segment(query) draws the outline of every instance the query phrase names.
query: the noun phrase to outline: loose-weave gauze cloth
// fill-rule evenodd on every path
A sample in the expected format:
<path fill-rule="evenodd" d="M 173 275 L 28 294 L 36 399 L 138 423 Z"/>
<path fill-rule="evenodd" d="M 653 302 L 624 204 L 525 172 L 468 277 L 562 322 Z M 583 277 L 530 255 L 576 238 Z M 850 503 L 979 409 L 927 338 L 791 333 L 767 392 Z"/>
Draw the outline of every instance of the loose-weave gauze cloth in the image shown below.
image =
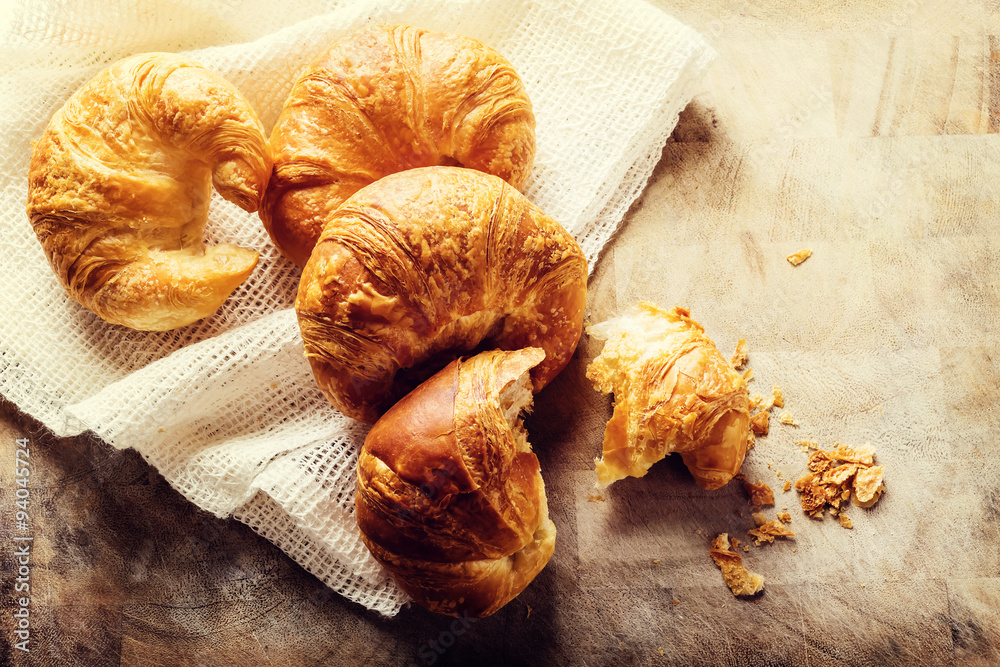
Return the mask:
<path fill-rule="evenodd" d="M 248 98 L 269 133 L 300 70 L 340 36 L 372 24 L 398 23 L 468 35 L 488 44 L 510 60 L 523 79 L 536 113 L 538 151 L 525 195 L 578 238 L 591 265 L 647 181 L 682 108 L 689 102 L 714 52 L 697 33 L 641 0 L 413 0 L 405 1 L 141 0 L 24 1 L 12 11 L 2 45 L 0 191 L 2 281 L 0 329 L 0 393 L 61 437 L 90 430 L 117 448 L 135 448 L 187 499 L 218 516 L 232 516 L 253 528 L 335 591 L 379 613 L 393 616 L 408 599 L 363 547 L 352 515 L 356 457 L 368 428 L 337 413 L 320 394 L 305 358 L 293 308 L 299 271 L 276 251 L 258 218 L 215 196 L 211 203 L 206 242 L 232 242 L 261 252 L 255 272 L 214 316 L 171 332 L 142 332 L 108 324 L 67 297 L 50 268 L 25 212 L 31 142 L 41 135 L 52 114 L 77 89 L 109 63 L 131 54 L 153 51 L 181 52 L 227 78 Z"/>

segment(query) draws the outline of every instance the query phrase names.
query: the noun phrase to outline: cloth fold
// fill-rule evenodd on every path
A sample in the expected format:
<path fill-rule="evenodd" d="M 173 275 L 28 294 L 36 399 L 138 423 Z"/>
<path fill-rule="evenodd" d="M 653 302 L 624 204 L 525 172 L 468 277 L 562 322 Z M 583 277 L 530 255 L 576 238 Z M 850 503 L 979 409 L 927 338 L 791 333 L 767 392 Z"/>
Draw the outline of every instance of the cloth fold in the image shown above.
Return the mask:
<path fill-rule="evenodd" d="M 384 615 L 394 615 L 407 598 L 363 548 L 352 517 L 356 454 L 368 428 L 339 414 L 322 398 L 304 356 L 292 306 L 299 272 L 274 249 L 258 218 L 213 195 L 206 241 L 226 241 L 260 250 L 258 268 L 215 316 L 173 332 L 140 332 L 109 325 L 67 298 L 51 271 L 24 212 L 31 144 L 66 97 L 110 62 L 130 54 L 155 50 L 182 52 L 231 80 L 252 103 L 269 131 L 299 70 L 337 37 L 372 23 L 403 23 L 469 35 L 497 49 L 511 61 L 524 80 L 536 113 L 538 154 L 525 194 L 579 239 L 592 266 L 647 181 L 682 108 L 688 103 L 714 53 L 698 34 L 642 0 L 366 0 L 346 2 L 306 0 L 284 3 L 278 13 L 270 1 L 123 0 L 68 3 L 26 0 L 17 7 L 0 50 L 6 64 L 0 83 L 0 210 L 6 233 L 0 241 L 4 286 L 0 296 L 0 392 L 60 436 L 92 431 L 117 448 L 135 448 L 193 503 L 220 516 L 235 516 L 271 541 L 338 593 Z"/>

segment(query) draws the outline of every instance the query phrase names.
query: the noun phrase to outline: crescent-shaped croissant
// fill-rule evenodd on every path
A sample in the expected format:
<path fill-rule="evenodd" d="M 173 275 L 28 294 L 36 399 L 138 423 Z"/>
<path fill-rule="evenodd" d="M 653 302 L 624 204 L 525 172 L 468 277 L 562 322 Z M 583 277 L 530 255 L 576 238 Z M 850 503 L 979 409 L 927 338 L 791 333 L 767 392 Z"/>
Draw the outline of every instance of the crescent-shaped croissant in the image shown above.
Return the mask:
<path fill-rule="evenodd" d="M 331 216 L 301 278 L 295 306 L 306 354 L 320 387 L 334 406 L 351 417 L 373 423 L 391 404 L 456 356 L 482 349 L 542 348 L 547 356 L 530 374 L 537 392 L 569 362 L 581 334 L 586 294 L 587 263 L 577 241 L 560 225 L 500 178 L 458 167 L 428 167 L 392 174 L 354 194 Z"/>
<path fill-rule="evenodd" d="M 495 51 L 473 39 L 459 35 L 429 32 L 408 26 L 376 26 L 338 40 L 305 70 L 293 87 L 269 140 L 276 158 L 273 173 L 260 216 L 275 245 L 296 264 L 304 266 L 329 214 L 358 189 L 384 176 L 410 168 L 440 165 L 461 165 L 498 176 L 519 189 L 527 179 L 535 154 L 535 118 L 522 82 L 510 63 Z"/>
<path fill-rule="evenodd" d="M 394 405 L 370 430 L 359 457 L 356 515 L 363 542 L 403 589 L 421 605 L 440 614 L 488 616 L 519 594 L 545 566 L 554 551 L 556 529 L 548 514 L 544 485 L 536 456 L 532 452 L 518 414 L 531 407 L 532 397 L 527 371 L 545 356 L 539 348 L 507 352 L 493 351 L 453 362 Z"/>
<path fill-rule="evenodd" d="M 667 312 L 645 301 L 623 316 L 587 327 L 588 334 L 607 340 L 599 356 L 589 364 L 586 374 L 600 392 L 615 394 L 614 412 L 605 430 L 602 458 L 597 461 L 598 486 L 602 487 L 627 476 L 642 477 L 655 462 L 677 451 L 700 487 L 712 490 L 725 485 L 737 474 L 743 462 L 749 438 L 749 399 L 745 380 L 729 364 L 688 311 L 678 307 Z"/>
<path fill-rule="evenodd" d="M 223 243 L 206 249 L 203 240 L 212 184 L 223 197 L 250 212 L 257 210 L 270 173 L 271 158 L 262 127 L 252 108 L 234 87 L 218 75 L 189 60 L 168 53 L 146 53 L 115 62 L 75 93 L 54 115 L 41 138 L 35 142 L 30 166 L 27 214 L 58 279 L 74 299 L 109 322 L 143 330 L 171 330 L 212 314 L 252 271 L 259 255 L 254 251 Z"/>

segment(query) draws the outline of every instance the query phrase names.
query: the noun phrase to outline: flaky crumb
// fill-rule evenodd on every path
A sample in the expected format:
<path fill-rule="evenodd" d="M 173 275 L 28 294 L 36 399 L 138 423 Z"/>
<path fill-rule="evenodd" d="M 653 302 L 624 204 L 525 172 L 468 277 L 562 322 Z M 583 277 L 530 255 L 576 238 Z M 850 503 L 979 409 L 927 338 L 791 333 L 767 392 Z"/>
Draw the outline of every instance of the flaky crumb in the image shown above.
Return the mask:
<path fill-rule="evenodd" d="M 796 426 L 798 425 L 790 413 L 786 411 L 782 413 L 779 417 L 779 422 L 785 425 Z"/>
<path fill-rule="evenodd" d="M 754 378 L 754 374 L 753 369 L 749 368 L 742 374 L 744 381 L 749 383 Z"/>
<path fill-rule="evenodd" d="M 794 266 L 798 266 L 812 255 L 812 250 L 808 248 L 803 249 L 798 251 L 787 256 L 786 260 Z"/>
<path fill-rule="evenodd" d="M 758 409 L 763 404 L 764 400 L 764 396 L 758 392 L 749 395 L 749 400 L 751 409 Z"/>
<path fill-rule="evenodd" d="M 730 550 L 730 542 L 728 534 L 722 533 L 713 540 L 710 556 L 722 572 L 725 583 L 736 596 L 746 596 L 753 595 L 763 590 L 764 581 L 761 575 L 748 571 L 742 563 L 742 557 L 733 550 Z M 734 541 L 733 549 L 738 548 L 738 541 Z"/>
<path fill-rule="evenodd" d="M 741 369 L 747 363 L 748 359 L 746 340 L 744 339 L 739 339 L 737 345 L 730 362 L 734 369 Z"/>
<path fill-rule="evenodd" d="M 855 503 L 864 507 L 869 506 L 875 503 L 881 495 L 883 487 L 884 466 L 873 466 L 860 470 L 855 477 L 853 486 Z"/>
<path fill-rule="evenodd" d="M 772 404 L 777 407 L 782 408 L 784 407 L 783 391 L 779 386 L 775 385 L 772 389 Z"/>
<path fill-rule="evenodd" d="M 748 533 L 755 538 L 756 545 L 760 546 L 762 542 L 772 543 L 775 537 L 794 537 L 794 532 L 786 528 L 781 521 L 777 520 L 765 521 L 765 522 L 754 529 L 749 530 Z"/>
<path fill-rule="evenodd" d="M 660 656 L 664 656 L 664 652 L 662 648 L 663 647 L 658 647 L 658 651 Z"/>
<path fill-rule="evenodd" d="M 751 416 L 750 421 L 752 431 L 757 435 L 767 435 L 769 428 L 769 423 L 770 413 L 766 411 L 761 411 Z"/>
<path fill-rule="evenodd" d="M 606 501 L 606 497 L 602 494 L 598 492 L 591 492 L 588 497 L 588 502 L 602 502 Z"/>
<path fill-rule="evenodd" d="M 778 512 L 777 515 L 778 519 L 784 523 L 789 524 L 791 523 L 791 514 L 788 512 Z"/>
<path fill-rule="evenodd" d="M 814 518 L 821 518 L 827 508 L 847 528 L 851 522 L 843 514 L 843 504 L 852 501 L 865 508 L 877 501 L 884 488 L 883 482 L 884 466 L 874 466 L 874 451 L 869 447 L 852 448 L 835 443 L 833 451 L 816 449 L 809 454 L 807 465 L 810 471 L 796 482 L 795 488 L 801 495 L 802 509 Z"/>
<path fill-rule="evenodd" d="M 752 517 L 756 525 L 760 526 L 767 523 L 766 515 L 762 512 L 757 512 L 752 513 Z"/>
<path fill-rule="evenodd" d="M 772 490 L 765 482 L 758 480 L 757 484 L 747 481 L 743 481 L 743 487 L 749 497 L 748 504 L 761 507 L 770 506 L 774 506 L 774 495 Z"/>
<path fill-rule="evenodd" d="M 673 599 L 672 602 L 673 605 L 676 606 L 680 604 L 680 601 L 677 599 Z"/>
<path fill-rule="evenodd" d="M 783 492 L 787 492 L 791 489 L 792 485 L 790 481 L 786 480 L 784 483 L 783 488 Z"/>
<path fill-rule="evenodd" d="M 853 527 L 852 521 L 850 519 L 845 513 L 841 512 L 838 516 L 838 520 L 841 526 L 847 529 L 852 529 Z"/>

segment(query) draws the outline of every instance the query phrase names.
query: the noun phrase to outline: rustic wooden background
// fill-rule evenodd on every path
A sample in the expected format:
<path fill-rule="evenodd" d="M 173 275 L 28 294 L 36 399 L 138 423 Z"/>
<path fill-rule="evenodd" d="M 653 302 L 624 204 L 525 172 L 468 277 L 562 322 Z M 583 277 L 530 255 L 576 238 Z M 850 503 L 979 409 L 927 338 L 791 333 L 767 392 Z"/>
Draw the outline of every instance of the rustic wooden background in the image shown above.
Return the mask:
<path fill-rule="evenodd" d="M 1000 467 L 994 435 L 1000 423 L 1000 297 L 997 218 L 1000 198 L 1000 47 L 997 36 L 1000 9 L 994 3 L 929 0 L 823 3 L 656 0 L 656 4 L 702 31 L 720 53 L 696 99 L 685 111 L 653 177 L 591 279 L 591 318 L 603 319 L 641 298 L 689 307 L 727 354 L 738 337 L 748 339 L 757 392 L 782 384 L 799 428 L 777 427 L 747 456 L 746 472 L 779 488 L 778 470 L 793 480 L 806 468 L 795 438 L 873 444 L 886 468 L 888 492 L 873 511 L 852 510 L 853 530 L 803 517 L 793 492 L 777 498 L 792 511 L 796 539 L 749 550 L 746 562 L 768 580 L 765 594 L 749 602 L 733 599 L 707 555 L 709 536 L 725 530 L 742 537 L 749 525 L 746 497 L 736 484 L 711 494 L 697 489 L 677 460 L 657 464 L 646 478 L 616 484 L 603 503 L 588 502 L 593 462 L 611 403 L 588 387 L 583 370 L 600 345 L 586 339 L 566 372 L 538 398 L 527 428 L 540 458 L 559 535 L 555 558 L 526 592 L 490 619 L 459 622 L 411 607 L 389 620 L 337 597 L 246 526 L 206 515 L 180 497 L 135 452 L 118 452 L 93 438 L 54 439 L 8 403 L 0 403 L 0 610 L 0 663 L 44 665 L 544 665 L 887 665 L 1000 665 Z M 33 554 L 30 653 L 13 649 L 15 492 L 12 473 L 18 437 L 30 438 Z M 785 255 L 808 245 L 816 255 L 794 270 Z"/>

